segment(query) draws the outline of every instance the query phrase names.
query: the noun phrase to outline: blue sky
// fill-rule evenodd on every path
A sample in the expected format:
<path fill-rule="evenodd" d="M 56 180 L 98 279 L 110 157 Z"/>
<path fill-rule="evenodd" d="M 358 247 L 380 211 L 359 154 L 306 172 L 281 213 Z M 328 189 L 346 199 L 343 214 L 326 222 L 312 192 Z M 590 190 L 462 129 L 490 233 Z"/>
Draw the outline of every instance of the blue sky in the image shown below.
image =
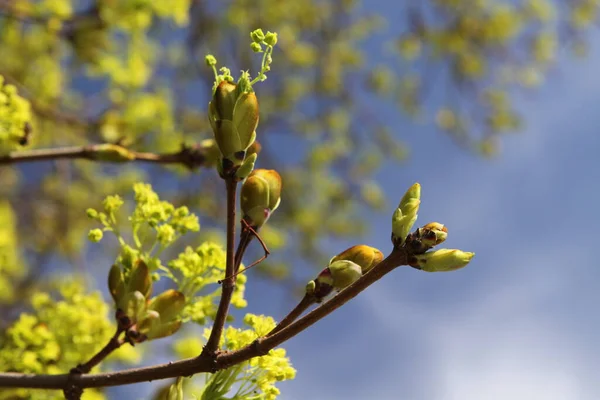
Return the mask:
<path fill-rule="evenodd" d="M 599 127 L 600 79 L 600 55 L 599 34 L 592 34 L 590 56 L 582 62 L 563 56 L 551 81 L 518 101 L 527 124 L 523 132 L 504 138 L 502 155 L 488 162 L 458 149 L 432 127 L 416 127 L 407 140 L 412 149 L 411 160 L 402 168 L 390 164 L 380 178 L 391 203 L 400 198 L 406 188 L 416 181 L 422 184 L 422 200 L 418 224 L 436 220 L 449 226 L 449 237 L 444 246 L 477 252 L 470 266 L 457 272 L 430 274 L 401 267 L 329 317 L 285 344 L 298 373 L 296 380 L 281 385 L 284 400 L 314 399 L 510 400 L 583 400 L 600 398 L 600 386 L 597 375 L 600 353 L 597 338 L 600 322 L 596 305 L 600 303 L 596 229 L 600 200 Z M 389 251 L 390 214 L 375 216 L 373 234 L 364 242 Z M 272 305 L 272 313 L 282 313 Z"/>

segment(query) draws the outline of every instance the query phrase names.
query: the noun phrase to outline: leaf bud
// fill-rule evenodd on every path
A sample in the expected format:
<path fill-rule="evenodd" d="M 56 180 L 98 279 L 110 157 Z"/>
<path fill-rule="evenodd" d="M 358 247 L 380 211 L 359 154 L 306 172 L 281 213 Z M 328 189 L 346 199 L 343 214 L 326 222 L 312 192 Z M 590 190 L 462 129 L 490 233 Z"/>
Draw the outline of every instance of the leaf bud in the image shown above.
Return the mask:
<path fill-rule="evenodd" d="M 395 211 L 392 217 L 392 241 L 395 246 L 401 246 L 409 233 L 416 220 L 420 202 L 420 194 L 421 188 L 419 183 L 414 183 L 407 191 L 401 200 L 398 207 Z"/>
<path fill-rule="evenodd" d="M 123 276 L 121 270 L 119 266 L 114 263 L 109 271 L 108 282 L 109 291 L 112 297 L 116 304 L 119 304 L 125 292 L 125 288 Z"/>
<path fill-rule="evenodd" d="M 409 265 L 427 272 L 440 272 L 453 271 L 465 267 L 473 257 L 475 253 L 462 251 L 455 249 L 438 249 L 440 250 L 431 251 L 418 255 L 413 255 L 409 260 Z"/>
<path fill-rule="evenodd" d="M 361 267 L 357 264 L 351 261 L 345 260 L 339 260 L 331 263 L 328 267 L 330 271 L 332 280 L 332 286 L 339 291 L 345 288 L 358 280 L 362 275 L 362 271 Z"/>
<path fill-rule="evenodd" d="M 383 253 L 379 250 L 373 247 L 366 245 L 355 245 L 345 250 L 334 257 L 330 260 L 330 264 L 336 261 L 343 260 L 352 261 L 360 266 L 364 275 L 367 272 L 383 260 Z"/>
<path fill-rule="evenodd" d="M 274 170 L 257 169 L 250 174 L 242 186 L 240 198 L 241 209 L 243 213 L 243 218 L 254 227 L 261 227 L 268 219 L 272 213 L 279 206 L 281 198 L 281 188 L 282 184 L 280 175 Z"/>

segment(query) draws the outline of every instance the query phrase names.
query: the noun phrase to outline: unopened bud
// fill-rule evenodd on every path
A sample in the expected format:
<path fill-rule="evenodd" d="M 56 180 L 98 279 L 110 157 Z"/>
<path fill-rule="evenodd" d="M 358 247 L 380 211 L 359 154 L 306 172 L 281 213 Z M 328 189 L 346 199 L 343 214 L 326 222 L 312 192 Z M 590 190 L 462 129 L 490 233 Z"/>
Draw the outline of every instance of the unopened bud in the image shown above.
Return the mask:
<path fill-rule="evenodd" d="M 332 281 L 333 281 L 332 286 L 339 291 L 345 288 L 358 280 L 362 276 L 362 272 L 361 267 L 357 264 L 351 261 L 345 260 L 339 260 L 331 263 L 328 267 L 331 273 Z"/>
<path fill-rule="evenodd" d="M 465 267 L 473 257 L 475 253 L 452 249 L 438 249 L 440 250 L 431 251 L 418 255 L 413 255 L 409 261 L 409 265 L 427 272 L 438 272 L 453 271 Z"/>
<path fill-rule="evenodd" d="M 436 222 L 432 222 L 418 229 L 406 237 L 406 248 L 413 254 L 422 254 L 424 253 L 433 247 L 442 243 L 446 240 L 448 230 L 444 225 Z"/>
<path fill-rule="evenodd" d="M 360 266 L 364 275 L 367 272 L 383 260 L 383 253 L 379 250 L 373 247 L 366 245 L 355 245 L 345 250 L 334 257 L 330 260 L 330 264 L 336 261 L 343 260 L 352 261 Z"/>
<path fill-rule="evenodd" d="M 243 80 L 237 85 L 227 81 L 222 81 L 216 88 L 212 100 L 209 104 L 209 118 L 216 142 L 224 159 L 231 163 L 231 168 L 237 168 L 242 164 L 247 150 L 257 137 L 255 131 L 258 124 L 259 116 L 258 104 L 256 96 L 249 85 L 245 85 Z"/>
<path fill-rule="evenodd" d="M 152 280 L 149 271 L 148 267 L 145 262 L 141 260 L 137 260 L 130 274 L 127 291 L 132 292 L 139 291 L 146 299 L 150 296 L 152 288 Z"/>
<path fill-rule="evenodd" d="M 252 225 L 256 227 L 262 226 L 268 219 L 272 213 L 279 206 L 281 198 L 281 188 L 282 184 L 280 175 L 274 170 L 257 169 L 250 174 L 242 186 L 240 203 L 244 218 Z"/>
<path fill-rule="evenodd" d="M 153 310 L 159 313 L 161 318 L 161 321 L 166 322 L 176 319 L 179 315 L 185 306 L 186 302 L 184 294 L 176 290 L 170 289 L 153 298 L 149 305 L 149 309 Z"/>
<path fill-rule="evenodd" d="M 242 180 L 246 178 L 254 169 L 255 164 L 257 157 L 257 155 L 258 154 L 254 153 L 247 156 L 242 164 L 238 169 L 235 174 L 236 178 L 240 180 Z"/>
<path fill-rule="evenodd" d="M 119 304 L 125 292 L 125 287 L 122 273 L 120 267 L 114 263 L 111 268 L 109 272 L 108 283 L 109 291 L 112 297 L 116 304 Z"/>
<path fill-rule="evenodd" d="M 392 218 L 392 240 L 394 245 L 398 246 L 402 244 L 412 228 L 416 220 L 420 202 L 420 194 L 421 188 L 419 183 L 414 183 L 407 191 L 401 200 L 398 207 L 395 211 Z"/>

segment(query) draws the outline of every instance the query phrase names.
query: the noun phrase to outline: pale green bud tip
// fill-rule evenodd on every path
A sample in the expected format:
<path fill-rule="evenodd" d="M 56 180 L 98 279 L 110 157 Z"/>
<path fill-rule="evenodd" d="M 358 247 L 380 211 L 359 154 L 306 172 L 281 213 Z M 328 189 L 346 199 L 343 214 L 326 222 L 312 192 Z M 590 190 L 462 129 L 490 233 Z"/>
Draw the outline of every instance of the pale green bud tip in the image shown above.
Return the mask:
<path fill-rule="evenodd" d="M 98 214 L 97 210 L 90 208 L 89 207 L 86 211 L 87 218 L 94 219 L 98 218 Z"/>
<path fill-rule="evenodd" d="M 362 276 L 362 271 L 361 267 L 357 264 L 351 261 L 345 260 L 338 260 L 330 264 L 329 267 L 332 279 L 332 286 L 339 290 L 343 289 L 355 282 Z"/>
<path fill-rule="evenodd" d="M 258 44 L 265 40 L 265 35 L 262 30 L 262 29 L 259 28 L 251 32 L 250 35 L 251 38 L 254 43 Z"/>
<path fill-rule="evenodd" d="M 215 57 L 214 56 L 209 54 L 205 56 L 205 62 L 207 66 L 215 66 L 217 63 L 217 61 Z"/>
<path fill-rule="evenodd" d="M 278 40 L 278 36 L 277 33 L 272 32 L 268 31 L 264 38 L 264 42 L 268 45 L 273 47 L 274 46 L 275 46 Z"/>
<path fill-rule="evenodd" d="M 103 237 L 103 233 L 102 230 L 98 229 L 93 229 L 89 231 L 88 235 L 88 239 L 92 242 L 96 243 L 100 241 Z"/>
<path fill-rule="evenodd" d="M 427 252 L 421 255 L 414 255 L 409 262 L 410 265 L 428 272 L 442 272 L 453 271 L 465 267 L 475 255 L 473 252 L 466 252 L 454 249 L 439 249 L 439 250 Z"/>
<path fill-rule="evenodd" d="M 305 288 L 305 292 L 307 295 L 311 295 L 315 292 L 316 284 L 314 280 L 312 280 L 308 282 Z"/>
<path fill-rule="evenodd" d="M 261 45 L 257 43 L 252 43 L 251 46 L 251 50 L 254 52 L 258 53 L 263 51 Z"/>
<path fill-rule="evenodd" d="M 408 189 L 402 198 L 400 202 L 398 207 L 402 210 L 403 214 L 407 214 L 419 206 L 420 202 L 421 191 L 421 187 L 419 183 L 415 183 Z"/>

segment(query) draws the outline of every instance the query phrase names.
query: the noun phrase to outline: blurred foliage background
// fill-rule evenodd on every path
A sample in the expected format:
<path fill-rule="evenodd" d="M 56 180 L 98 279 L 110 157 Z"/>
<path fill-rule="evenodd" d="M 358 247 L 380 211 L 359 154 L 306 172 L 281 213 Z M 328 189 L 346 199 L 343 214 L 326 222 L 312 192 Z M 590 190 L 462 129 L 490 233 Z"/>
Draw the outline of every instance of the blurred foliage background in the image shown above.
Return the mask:
<path fill-rule="evenodd" d="M 466 150 L 487 158 L 497 154 L 503 135 L 518 130 L 525 121 L 510 98 L 518 91 L 532 89 L 554 76 L 556 55 L 561 47 L 578 57 L 586 54 L 586 31 L 597 24 L 599 0 L 399 0 L 403 7 L 398 15 L 352 0 L 232 0 L 225 2 L 210 0 L 0 0 L 0 75 L 31 103 L 31 132 L 15 149 L 29 149 L 116 143 L 135 151 L 172 154 L 212 136 L 206 113 L 213 80 L 212 71 L 204 65 L 204 54 L 211 53 L 235 72 L 242 69 L 256 71 L 258 62 L 250 50 L 248 32 L 260 27 L 280 34 L 269 79 L 256 87 L 262 115 L 257 137 L 262 147 L 258 166 L 277 169 L 284 179 L 283 203 L 261 234 L 273 253 L 259 268 L 265 278 L 289 279 L 291 260 L 304 260 L 306 265 L 319 266 L 331 256 L 321 246 L 324 239 L 365 235 L 369 230 L 361 211 L 389 209 L 374 176 L 385 160 L 407 161 L 410 157 L 402 114 L 425 124 L 433 124 Z M 213 169 L 131 163 L 114 164 L 80 160 L 58 160 L 0 166 L 0 327 L 13 321 L 33 292 L 50 281 L 42 278 L 58 271 L 86 275 L 92 270 L 111 266 L 86 265 L 86 234 L 92 224 L 85 216 L 86 207 L 97 207 L 107 194 L 127 194 L 135 181 L 149 181 L 163 198 L 177 205 L 186 205 L 201 217 L 202 233 L 181 243 L 196 246 L 207 238 L 223 238 L 224 186 Z M 398 120 L 380 119 L 381 109 L 397 109 Z M 111 254 L 110 241 L 103 241 L 105 254 Z"/>

